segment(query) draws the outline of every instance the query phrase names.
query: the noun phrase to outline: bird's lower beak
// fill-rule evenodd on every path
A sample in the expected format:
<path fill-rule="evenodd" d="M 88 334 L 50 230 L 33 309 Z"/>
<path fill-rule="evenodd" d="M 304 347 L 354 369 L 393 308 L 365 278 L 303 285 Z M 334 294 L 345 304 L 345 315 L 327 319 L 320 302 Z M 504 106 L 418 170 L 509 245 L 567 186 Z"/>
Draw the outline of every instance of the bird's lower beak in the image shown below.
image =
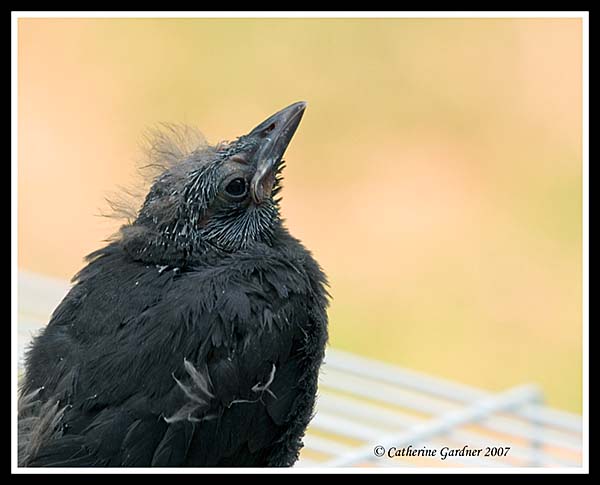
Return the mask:
<path fill-rule="evenodd" d="M 254 156 L 256 163 L 256 172 L 252 179 L 250 188 L 253 200 L 259 204 L 271 195 L 277 169 L 286 150 L 300 122 L 306 107 L 306 103 L 302 101 L 293 104 L 274 114 L 251 131 L 248 136 L 257 137 L 259 141 L 259 146 Z"/>

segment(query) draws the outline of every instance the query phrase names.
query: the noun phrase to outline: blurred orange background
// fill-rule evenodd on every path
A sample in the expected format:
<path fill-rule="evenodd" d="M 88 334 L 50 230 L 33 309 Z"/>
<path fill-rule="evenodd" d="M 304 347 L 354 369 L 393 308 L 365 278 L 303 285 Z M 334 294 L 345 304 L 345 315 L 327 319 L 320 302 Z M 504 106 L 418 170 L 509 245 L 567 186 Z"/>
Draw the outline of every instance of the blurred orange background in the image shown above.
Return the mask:
<path fill-rule="evenodd" d="M 211 143 L 237 137 L 280 108 L 300 99 L 310 104 L 288 153 L 282 212 L 292 233 L 310 248 L 329 275 L 333 298 L 330 313 L 331 345 L 495 391 L 524 382 L 540 382 L 551 405 L 581 413 L 582 363 L 582 25 L 580 19 L 19 19 L 18 268 L 69 279 L 83 264 L 82 259 L 119 228 L 117 221 L 96 216 L 108 208 L 104 198 L 121 186 L 132 185 L 143 130 L 160 122 L 185 122 L 199 127 Z"/>

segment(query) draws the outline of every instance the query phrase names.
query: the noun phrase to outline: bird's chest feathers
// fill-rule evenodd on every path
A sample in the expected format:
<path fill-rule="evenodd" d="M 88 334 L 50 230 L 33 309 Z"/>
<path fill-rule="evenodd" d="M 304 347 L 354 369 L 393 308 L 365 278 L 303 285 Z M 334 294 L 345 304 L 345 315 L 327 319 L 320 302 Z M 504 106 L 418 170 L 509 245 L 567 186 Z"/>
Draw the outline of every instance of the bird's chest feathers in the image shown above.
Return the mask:
<path fill-rule="evenodd" d="M 177 290 L 177 295 L 187 295 L 184 301 L 176 303 L 181 305 L 177 310 L 181 315 L 181 320 L 190 331 L 215 348 L 223 347 L 233 350 L 245 351 L 253 347 L 262 348 L 273 345 L 273 341 L 302 333 L 307 322 L 306 308 L 311 306 L 312 292 L 309 279 L 302 268 L 292 262 L 273 259 L 267 262 L 248 261 L 242 260 L 232 264 L 198 270 L 181 275 L 181 284 L 187 288 L 183 291 Z"/>

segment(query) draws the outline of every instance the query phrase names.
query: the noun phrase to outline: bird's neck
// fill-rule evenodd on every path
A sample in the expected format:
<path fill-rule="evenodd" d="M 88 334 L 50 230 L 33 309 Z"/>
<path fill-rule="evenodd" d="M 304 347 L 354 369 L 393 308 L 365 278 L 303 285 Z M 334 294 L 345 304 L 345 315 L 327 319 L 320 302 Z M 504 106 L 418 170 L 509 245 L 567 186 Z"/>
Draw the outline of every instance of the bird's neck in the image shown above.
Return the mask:
<path fill-rule="evenodd" d="M 231 251 L 225 251 L 200 238 L 196 240 L 169 238 L 141 226 L 131 225 L 121 228 L 121 238 L 119 242 L 123 249 L 133 260 L 148 264 L 176 267 L 183 269 L 190 267 L 196 267 L 200 265 L 214 265 L 222 263 L 224 259 L 234 259 L 239 255 L 245 257 L 255 252 L 263 254 L 268 248 L 277 251 L 278 247 L 284 245 L 291 237 L 285 227 L 278 225 L 269 243 L 259 242 L 241 250 Z"/>

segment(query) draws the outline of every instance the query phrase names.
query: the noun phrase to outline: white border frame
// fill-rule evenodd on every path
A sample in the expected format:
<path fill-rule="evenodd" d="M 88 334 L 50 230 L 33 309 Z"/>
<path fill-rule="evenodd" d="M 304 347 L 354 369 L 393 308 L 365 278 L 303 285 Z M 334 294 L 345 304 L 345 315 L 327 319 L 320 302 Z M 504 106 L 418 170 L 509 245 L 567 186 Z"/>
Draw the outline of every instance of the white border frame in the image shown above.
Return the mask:
<path fill-rule="evenodd" d="M 44 11 L 26 12 L 16 11 L 11 13 L 11 354 L 11 472 L 21 474 L 83 473 L 88 474 L 136 474 L 146 472 L 160 474 L 223 473 L 244 474 L 251 473 L 282 474 L 343 473 L 362 474 L 417 473 L 450 474 L 492 473 L 507 474 L 523 473 L 532 474 L 589 473 L 589 238 L 589 11 L 566 12 L 538 12 L 534 11 L 518 12 L 511 11 L 503 12 L 451 12 L 443 11 L 433 12 L 369 11 L 346 12 L 324 11 L 290 12 L 282 11 L 260 12 L 228 11 L 206 12 L 138 12 L 132 11 L 118 12 L 54 12 Z M 582 140 L 583 168 L 582 206 L 583 296 L 583 394 L 582 398 L 583 438 L 583 464 L 581 468 L 442 468 L 335 468 L 315 467 L 279 469 L 259 468 L 56 468 L 49 469 L 18 468 L 16 452 L 17 440 L 17 314 L 18 228 L 17 224 L 18 204 L 17 183 L 18 157 L 18 23 L 19 18 L 371 18 L 582 18 L 583 66 L 583 136 Z"/>

